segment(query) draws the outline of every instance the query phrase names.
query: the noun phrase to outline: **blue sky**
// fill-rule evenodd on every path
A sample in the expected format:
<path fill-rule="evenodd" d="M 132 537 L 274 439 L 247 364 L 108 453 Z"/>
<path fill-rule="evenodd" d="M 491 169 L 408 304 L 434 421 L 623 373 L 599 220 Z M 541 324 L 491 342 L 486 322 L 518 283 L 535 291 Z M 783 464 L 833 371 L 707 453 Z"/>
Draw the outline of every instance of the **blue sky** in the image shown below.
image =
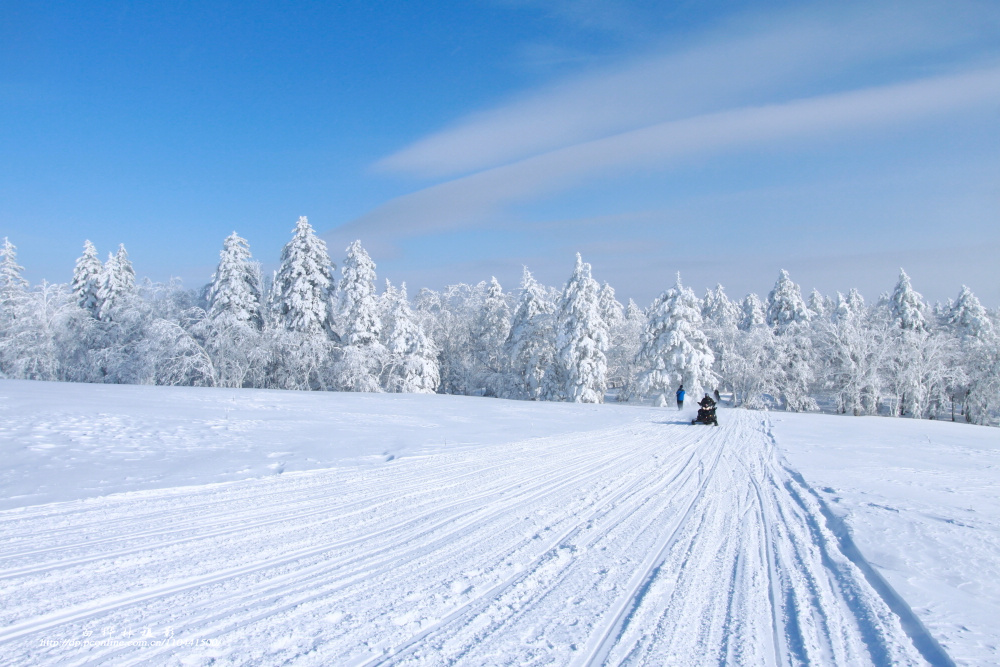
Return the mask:
<path fill-rule="evenodd" d="M 645 306 L 678 272 L 699 291 L 720 281 L 735 298 L 752 290 L 765 295 L 782 267 L 803 287 L 831 293 L 858 286 L 870 301 L 892 286 L 901 265 L 928 299 L 947 299 L 967 283 L 989 307 L 1000 302 L 1000 4 L 993 2 L 621 2 L 613 0 L 466 0 L 462 2 L 58 2 L 7 0 L 0 10 L 0 236 L 10 236 L 30 280 L 66 281 L 85 238 L 105 253 L 125 242 L 138 273 L 158 281 L 177 275 L 194 288 L 210 279 L 224 236 L 238 230 L 265 267 L 273 268 L 298 216 L 306 215 L 327 240 L 338 266 L 348 242 L 359 237 L 379 265 L 379 275 L 415 288 L 498 277 L 506 289 L 515 289 L 524 263 L 549 285 L 563 283 L 579 250 L 600 279 Z"/>

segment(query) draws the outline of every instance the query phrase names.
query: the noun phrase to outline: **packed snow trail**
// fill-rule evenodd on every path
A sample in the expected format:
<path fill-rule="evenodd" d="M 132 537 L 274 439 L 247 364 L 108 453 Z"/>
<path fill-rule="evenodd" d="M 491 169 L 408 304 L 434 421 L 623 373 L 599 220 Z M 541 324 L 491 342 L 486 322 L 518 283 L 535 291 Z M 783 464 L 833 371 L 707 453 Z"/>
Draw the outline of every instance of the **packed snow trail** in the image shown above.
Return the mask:
<path fill-rule="evenodd" d="M 861 665 L 951 664 L 950 660 L 883 580 L 872 585 L 870 568 L 805 481 L 779 461 L 766 416 L 746 411 L 725 411 L 718 428 L 671 421 L 665 412 L 644 412 L 629 426 L 391 461 L 381 467 L 329 469 L 221 484 L 140 492 L 0 512 L 0 653 L 8 664 L 134 664 L 477 665 L 783 665 L 816 664 Z"/>

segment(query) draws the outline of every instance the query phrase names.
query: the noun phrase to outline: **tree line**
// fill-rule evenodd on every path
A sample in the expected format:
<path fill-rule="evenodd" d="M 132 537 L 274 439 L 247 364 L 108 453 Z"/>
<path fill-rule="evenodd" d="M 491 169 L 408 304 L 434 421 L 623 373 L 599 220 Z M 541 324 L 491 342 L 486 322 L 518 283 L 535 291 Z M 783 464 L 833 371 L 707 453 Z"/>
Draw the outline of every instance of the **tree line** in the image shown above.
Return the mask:
<path fill-rule="evenodd" d="M 216 272 L 202 290 L 187 290 L 179 283 L 138 282 L 124 245 L 101 263 L 95 247 L 87 240 L 70 284 L 27 284 L 14 247 L 6 238 L 0 250 L 0 373 L 2 377 L 62 381 L 346 391 L 444 393 L 532 400 L 587 402 L 651 400 L 661 406 L 681 383 L 692 396 L 719 388 L 737 406 L 805 411 L 822 409 L 848 414 L 962 419 L 979 424 L 995 423 L 1000 404 L 1000 314 L 987 311 L 965 285 L 954 301 L 927 305 L 902 269 L 894 289 L 868 305 L 857 289 L 830 297 L 813 290 L 807 299 L 783 269 L 766 300 L 752 294 L 733 302 L 720 284 L 700 298 L 680 278 L 645 308 L 619 302 L 611 285 L 598 283 L 580 256 L 561 290 L 540 284 L 525 267 L 519 290 L 505 292 L 495 278 L 475 285 L 457 284 L 438 291 L 422 288 L 411 300 L 405 283 L 377 289 L 376 266 L 358 240 L 347 247 L 339 277 L 325 245 L 302 216 L 282 251 L 278 270 L 265 277 L 245 241 L 234 232 L 224 242 Z"/>

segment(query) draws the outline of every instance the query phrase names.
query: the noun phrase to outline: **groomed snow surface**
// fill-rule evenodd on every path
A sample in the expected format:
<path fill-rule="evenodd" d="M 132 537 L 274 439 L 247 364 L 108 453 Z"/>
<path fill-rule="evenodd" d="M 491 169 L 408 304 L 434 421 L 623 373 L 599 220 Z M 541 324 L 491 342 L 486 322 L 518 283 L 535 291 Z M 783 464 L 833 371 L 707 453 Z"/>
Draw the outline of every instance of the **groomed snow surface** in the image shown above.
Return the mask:
<path fill-rule="evenodd" d="M 641 407 L 531 403 L 447 396 L 378 395 L 63 384 L 0 380 L 0 662 L 6 664 L 589 665 L 1000 664 L 1000 429 L 938 422 L 720 410 L 720 427 L 690 426 L 691 412 Z"/>

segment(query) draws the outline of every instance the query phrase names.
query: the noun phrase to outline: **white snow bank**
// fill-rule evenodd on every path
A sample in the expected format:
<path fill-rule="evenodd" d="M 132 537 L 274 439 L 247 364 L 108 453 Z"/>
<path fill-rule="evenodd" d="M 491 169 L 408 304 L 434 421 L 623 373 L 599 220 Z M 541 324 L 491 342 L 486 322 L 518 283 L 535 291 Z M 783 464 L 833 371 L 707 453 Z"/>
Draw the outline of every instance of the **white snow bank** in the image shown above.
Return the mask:
<path fill-rule="evenodd" d="M 823 497 L 834 512 L 844 517 L 865 557 L 904 598 L 957 663 L 977 665 L 996 664 L 1000 656 L 1000 429 L 940 421 L 804 414 L 772 413 L 773 433 L 786 458 Z"/>

